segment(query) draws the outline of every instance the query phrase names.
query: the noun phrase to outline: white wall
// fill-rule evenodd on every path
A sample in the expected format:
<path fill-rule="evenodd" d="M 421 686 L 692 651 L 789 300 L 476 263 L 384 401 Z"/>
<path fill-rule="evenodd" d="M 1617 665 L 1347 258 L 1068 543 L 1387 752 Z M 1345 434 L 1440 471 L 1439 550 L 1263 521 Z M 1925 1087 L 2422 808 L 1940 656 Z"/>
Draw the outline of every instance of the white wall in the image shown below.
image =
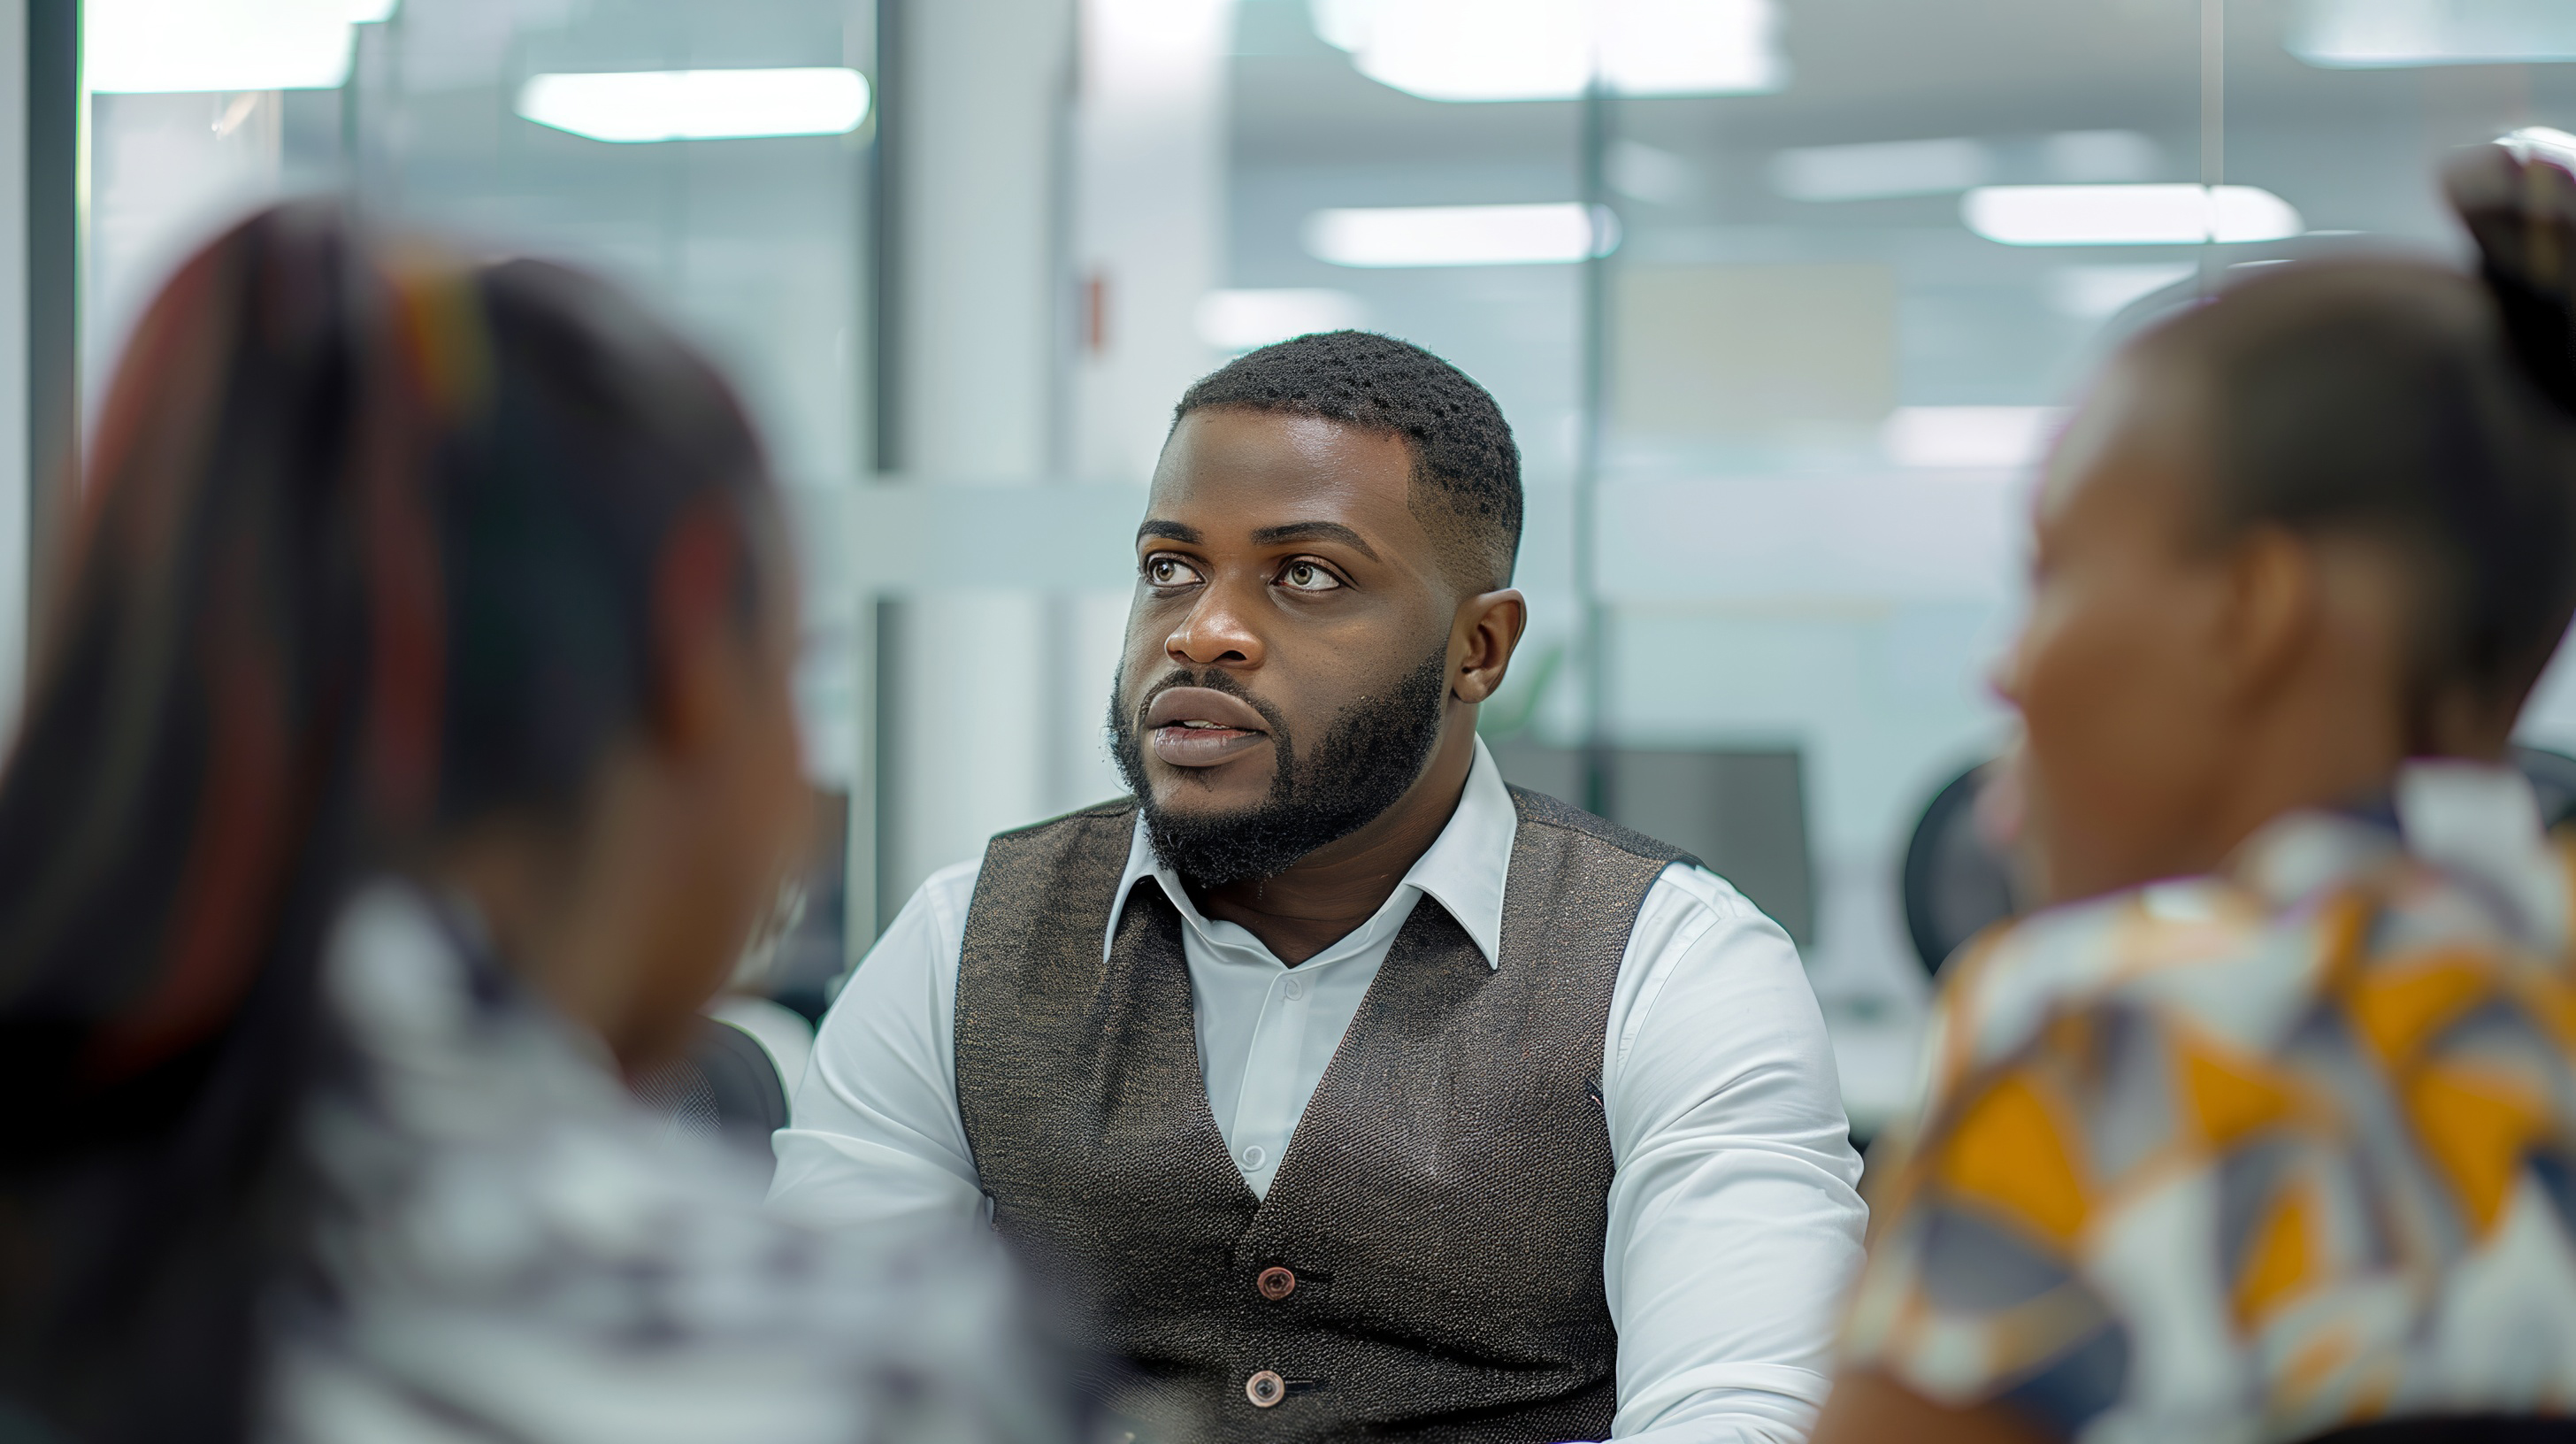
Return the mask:
<path fill-rule="evenodd" d="M 902 230 L 894 299 L 902 366 L 901 469 L 922 476 L 1034 480 L 1048 471 L 1058 324 L 1057 204 L 1063 111 L 1073 63 L 1074 0 L 891 0 L 901 6 L 895 119 Z"/>
<path fill-rule="evenodd" d="M 1062 123 L 1073 61 L 1074 0 L 893 0 L 901 6 L 894 121 L 901 232 L 895 262 L 897 441 L 901 471 L 931 486 L 966 480 L 1036 485 L 1057 469 L 1052 451 L 1059 342 Z M 892 689 L 897 776 L 880 787 L 893 813 L 882 833 L 883 914 L 937 867 L 978 854 L 989 834 L 1045 814 L 1045 718 L 1045 601 L 983 568 L 972 536 L 929 534 L 915 541 L 952 559 L 908 599 Z"/>
<path fill-rule="evenodd" d="M 1076 465 L 1085 477 L 1137 482 L 1149 476 L 1180 393 L 1223 359 L 1198 338 L 1194 315 L 1202 296 L 1223 284 L 1228 53 L 1234 9 L 1229 0 L 1084 0 L 1077 120 L 1076 253 L 1084 291 L 1081 344 L 1075 374 Z"/>

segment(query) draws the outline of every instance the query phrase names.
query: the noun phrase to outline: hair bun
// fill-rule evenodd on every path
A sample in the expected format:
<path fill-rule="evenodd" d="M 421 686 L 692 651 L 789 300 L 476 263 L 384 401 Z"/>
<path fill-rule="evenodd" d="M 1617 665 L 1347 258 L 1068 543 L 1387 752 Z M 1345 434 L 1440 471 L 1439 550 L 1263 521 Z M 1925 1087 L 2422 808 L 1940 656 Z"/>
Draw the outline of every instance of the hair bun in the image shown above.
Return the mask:
<path fill-rule="evenodd" d="M 2443 167 L 2444 189 L 2481 251 L 2481 274 L 2498 303 L 2512 349 L 2534 381 L 2563 409 L 2576 416 L 2576 177 L 2557 159 L 2501 143 L 2466 150 Z"/>

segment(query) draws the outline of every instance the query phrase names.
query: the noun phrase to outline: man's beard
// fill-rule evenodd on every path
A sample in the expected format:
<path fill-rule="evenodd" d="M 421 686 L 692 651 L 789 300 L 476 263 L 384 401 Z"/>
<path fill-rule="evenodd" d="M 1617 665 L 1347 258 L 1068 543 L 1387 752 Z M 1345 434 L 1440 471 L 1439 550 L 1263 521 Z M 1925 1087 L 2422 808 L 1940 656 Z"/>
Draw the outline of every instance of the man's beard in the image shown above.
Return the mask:
<path fill-rule="evenodd" d="M 1442 646 L 1387 691 L 1361 696 L 1334 718 L 1313 755 L 1300 764 L 1284 720 L 1273 707 L 1254 697 L 1221 668 L 1172 674 L 1128 708 L 1113 694 L 1109 722 L 1114 760 L 1141 809 L 1151 843 L 1159 860 L 1193 885 L 1210 886 L 1277 875 L 1312 852 L 1349 835 L 1379 817 L 1419 779 L 1437 742 L 1447 695 L 1445 638 Z M 1228 814 L 1176 814 L 1158 804 L 1144 776 L 1142 742 L 1134 723 L 1153 694 L 1179 684 L 1203 687 L 1237 696 L 1261 714 L 1269 728 L 1276 770 L 1268 797 L 1250 808 Z"/>

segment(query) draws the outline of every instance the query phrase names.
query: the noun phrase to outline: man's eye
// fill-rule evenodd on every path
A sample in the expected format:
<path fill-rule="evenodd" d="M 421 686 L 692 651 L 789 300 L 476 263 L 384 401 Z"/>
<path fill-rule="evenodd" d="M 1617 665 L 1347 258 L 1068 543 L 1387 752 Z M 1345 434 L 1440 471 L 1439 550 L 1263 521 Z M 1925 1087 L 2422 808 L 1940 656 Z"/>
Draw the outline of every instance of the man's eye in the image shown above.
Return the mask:
<path fill-rule="evenodd" d="M 1290 562 L 1282 571 L 1279 578 L 1280 584 L 1295 590 L 1317 592 L 1338 589 L 1345 584 L 1322 566 L 1310 561 L 1299 560 Z"/>
<path fill-rule="evenodd" d="M 1147 559 L 1144 568 L 1145 578 L 1151 586 L 1162 588 L 1183 586 L 1199 581 L 1198 573 L 1185 562 L 1169 555 L 1158 555 Z"/>

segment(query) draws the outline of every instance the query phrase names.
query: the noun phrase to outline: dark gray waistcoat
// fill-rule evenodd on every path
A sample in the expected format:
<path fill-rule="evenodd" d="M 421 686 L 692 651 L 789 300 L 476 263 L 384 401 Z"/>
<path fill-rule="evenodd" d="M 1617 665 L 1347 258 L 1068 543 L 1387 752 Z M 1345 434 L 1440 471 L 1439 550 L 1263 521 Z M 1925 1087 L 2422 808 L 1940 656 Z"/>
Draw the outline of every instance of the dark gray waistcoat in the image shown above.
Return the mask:
<path fill-rule="evenodd" d="M 1549 799 L 1514 789 L 1519 822 L 1507 878 L 1498 969 L 1434 899 L 1419 902 L 1362 1003 L 1261 1199 L 1241 1180 L 1205 1100 L 1178 912 L 1151 881 L 1112 897 L 1128 856 L 1135 808 L 1123 800 L 993 839 L 967 917 L 956 1005 L 955 1074 L 963 1122 L 997 1225 L 1080 1322 L 1084 1342 L 1126 1367 L 1105 1389 L 1107 1406 L 1171 1439 L 1533 1441 L 1606 1438 L 1614 1410 L 1615 1338 L 1601 1278 L 1612 1160 L 1598 1085 L 1608 1008 L 1627 938 L 1646 893 L 1676 851 Z M 1113 907 L 1124 908 L 1105 964 L 1101 937 Z"/>

